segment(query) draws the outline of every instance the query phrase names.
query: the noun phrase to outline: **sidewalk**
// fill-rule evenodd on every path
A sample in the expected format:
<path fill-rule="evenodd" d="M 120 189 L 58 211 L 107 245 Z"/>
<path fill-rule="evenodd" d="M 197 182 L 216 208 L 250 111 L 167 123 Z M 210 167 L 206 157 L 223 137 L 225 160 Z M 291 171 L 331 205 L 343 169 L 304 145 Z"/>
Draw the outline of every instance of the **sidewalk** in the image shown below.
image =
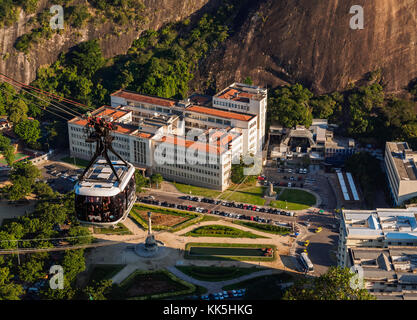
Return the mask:
<path fill-rule="evenodd" d="M 173 266 L 169 266 L 171 267 L 167 267 L 168 270 L 179 278 L 195 285 L 198 285 L 207 288 L 208 291 L 207 294 L 223 291 L 222 288 L 225 286 L 241 282 L 250 279 L 258 277 L 263 276 L 282 273 L 282 270 L 274 270 L 272 269 L 259 271 L 246 275 L 234 279 L 214 282 L 197 280 L 183 273 Z"/>

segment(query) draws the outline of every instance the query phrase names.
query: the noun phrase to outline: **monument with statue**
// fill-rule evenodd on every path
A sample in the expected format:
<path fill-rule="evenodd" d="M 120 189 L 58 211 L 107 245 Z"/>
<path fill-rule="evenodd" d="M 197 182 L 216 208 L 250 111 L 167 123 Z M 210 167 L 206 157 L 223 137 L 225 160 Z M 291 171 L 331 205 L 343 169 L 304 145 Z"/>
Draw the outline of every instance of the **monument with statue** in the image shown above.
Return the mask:
<path fill-rule="evenodd" d="M 163 247 L 161 242 L 155 239 L 154 234 L 153 236 L 152 229 L 151 212 L 147 212 L 148 218 L 148 234 L 144 243 L 140 243 L 135 247 L 135 251 L 139 256 L 144 257 L 154 257 L 158 255 Z"/>

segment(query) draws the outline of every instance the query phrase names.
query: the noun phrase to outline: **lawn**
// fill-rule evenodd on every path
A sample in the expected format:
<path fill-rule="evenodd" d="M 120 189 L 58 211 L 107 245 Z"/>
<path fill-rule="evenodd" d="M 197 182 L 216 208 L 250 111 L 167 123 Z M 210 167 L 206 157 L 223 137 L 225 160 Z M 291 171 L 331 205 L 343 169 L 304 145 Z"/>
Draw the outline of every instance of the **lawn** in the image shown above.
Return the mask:
<path fill-rule="evenodd" d="M 121 299 L 161 299 L 173 296 L 189 294 L 193 293 L 197 287 L 178 278 L 171 273 L 165 270 L 153 271 L 143 271 L 137 270 L 121 283 L 120 285 L 113 287 L 112 298 Z"/>
<path fill-rule="evenodd" d="M 223 200 L 240 202 L 257 205 L 262 205 L 265 203 L 265 199 L 263 199 L 265 187 L 258 187 L 251 185 L 241 185 L 239 191 L 234 191 L 237 186 L 233 186 L 227 190 L 222 193 L 222 192 L 210 189 L 183 184 L 177 183 L 173 183 L 177 190 L 185 194 L 203 197 L 225 199 Z"/>
<path fill-rule="evenodd" d="M 315 205 L 316 201 L 316 197 L 312 194 L 306 191 L 295 189 L 285 189 L 279 197 L 279 200 L 270 202 L 270 206 L 277 208 L 291 210 L 303 210 L 309 208 L 314 205 Z"/>
<path fill-rule="evenodd" d="M 178 183 L 175 182 L 172 184 L 176 187 L 178 191 L 188 195 L 200 196 L 210 198 L 215 198 L 219 195 L 222 194 L 220 193 L 222 192 L 211 189 L 194 186 Z"/>
<path fill-rule="evenodd" d="M 247 188 L 241 189 L 238 191 L 228 190 L 223 193 L 220 197 L 220 199 L 225 199 L 228 201 L 233 201 L 257 205 L 264 205 L 265 203 L 265 199 L 263 198 L 265 189 L 265 187 L 249 187 Z"/>
<path fill-rule="evenodd" d="M 124 235 L 128 235 L 133 234 L 127 227 L 120 223 L 114 228 L 104 228 L 94 227 L 94 229 L 93 229 L 95 234 L 107 234 Z"/>
<path fill-rule="evenodd" d="M 65 157 L 60 160 L 60 161 L 74 165 L 75 165 L 80 168 L 86 168 L 87 164 L 88 166 L 89 161 L 83 159 L 75 158 L 75 162 L 73 157 Z"/>
<path fill-rule="evenodd" d="M 254 229 L 260 231 L 274 234 L 285 235 L 290 233 L 290 229 L 279 226 L 274 225 L 257 223 L 244 221 L 238 221 L 236 220 L 232 222 L 236 224 L 237 224 Z"/>
<path fill-rule="evenodd" d="M 202 226 L 195 229 L 185 234 L 185 236 L 202 237 L 216 237 L 237 238 L 265 238 L 265 237 L 253 234 L 253 233 L 245 231 L 235 228 L 226 226 L 218 225 L 210 225 L 206 226 Z"/>
<path fill-rule="evenodd" d="M 185 247 L 185 253 L 184 257 L 187 259 L 216 260 L 227 260 L 250 261 L 273 261 L 275 258 L 275 251 L 276 246 L 264 244 L 244 244 L 214 243 L 187 243 Z M 265 255 L 265 249 L 272 248 L 272 256 Z"/>
<path fill-rule="evenodd" d="M 282 273 L 271 275 L 258 277 L 247 280 L 234 284 L 226 286 L 221 289 L 226 290 L 232 290 L 241 289 L 245 288 L 247 290 L 244 299 L 255 300 L 278 300 L 282 298 L 282 292 L 280 288 L 280 283 L 290 282 L 294 282 L 294 277 L 287 273 Z"/>
<path fill-rule="evenodd" d="M 233 279 L 249 274 L 263 270 L 265 268 L 253 267 L 246 268 L 232 267 L 220 267 L 198 266 L 176 266 L 180 271 L 198 280 L 205 281 L 215 282 L 219 281 L 223 281 Z"/>
<path fill-rule="evenodd" d="M 114 276 L 125 267 L 125 265 L 119 264 L 104 264 L 100 265 L 95 265 L 91 274 L 88 285 L 92 285 L 93 281 L 100 282 L 98 281 L 110 279 Z"/>

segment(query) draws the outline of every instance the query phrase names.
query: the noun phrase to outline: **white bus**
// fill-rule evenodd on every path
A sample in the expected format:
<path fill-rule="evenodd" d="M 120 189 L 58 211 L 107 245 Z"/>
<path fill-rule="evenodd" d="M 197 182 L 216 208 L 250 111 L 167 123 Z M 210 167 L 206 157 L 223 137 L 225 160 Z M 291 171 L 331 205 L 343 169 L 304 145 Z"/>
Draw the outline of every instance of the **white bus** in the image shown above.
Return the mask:
<path fill-rule="evenodd" d="M 307 272 L 311 272 L 314 271 L 314 268 L 312 263 L 305 252 L 303 252 L 300 254 L 300 258 L 304 267 Z"/>

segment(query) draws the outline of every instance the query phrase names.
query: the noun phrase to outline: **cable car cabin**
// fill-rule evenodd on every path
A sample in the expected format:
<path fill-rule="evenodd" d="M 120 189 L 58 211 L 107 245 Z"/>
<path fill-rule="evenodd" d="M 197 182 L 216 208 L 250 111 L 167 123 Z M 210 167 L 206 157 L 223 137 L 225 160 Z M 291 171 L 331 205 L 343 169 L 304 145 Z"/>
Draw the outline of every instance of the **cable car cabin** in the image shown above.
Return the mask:
<path fill-rule="evenodd" d="M 86 172 L 84 178 L 75 185 L 75 210 L 77 218 L 81 223 L 92 225 L 105 227 L 115 225 L 125 220 L 136 200 L 135 167 L 129 163 L 127 167 L 122 161 L 115 161 L 111 162 L 116 172 L 120 179 L 120 183 L 111 168 L 105 160 L 99 160 Z"/>

